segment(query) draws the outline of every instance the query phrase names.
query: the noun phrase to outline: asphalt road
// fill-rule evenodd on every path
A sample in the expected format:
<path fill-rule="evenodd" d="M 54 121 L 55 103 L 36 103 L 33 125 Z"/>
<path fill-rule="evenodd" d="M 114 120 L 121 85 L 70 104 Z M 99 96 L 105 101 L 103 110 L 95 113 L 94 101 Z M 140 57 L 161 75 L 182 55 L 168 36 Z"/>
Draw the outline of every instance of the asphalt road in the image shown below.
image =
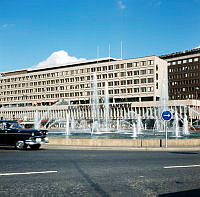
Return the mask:
<path fill-rule="evenodd" d="M 28 151 L 18 151 L 11 148 L 0 148 L 0 196 L 25 196 L 43 196 L 85 196 L 89 197 L 100 196 L 121 196 L 125 197 L 132 196 L 200 196 L 200 151 L 173 152 L 161 151 L 146 151 L 90 150 L 75 150 L 43 149 L 36 151 L 26 150 Z"/>

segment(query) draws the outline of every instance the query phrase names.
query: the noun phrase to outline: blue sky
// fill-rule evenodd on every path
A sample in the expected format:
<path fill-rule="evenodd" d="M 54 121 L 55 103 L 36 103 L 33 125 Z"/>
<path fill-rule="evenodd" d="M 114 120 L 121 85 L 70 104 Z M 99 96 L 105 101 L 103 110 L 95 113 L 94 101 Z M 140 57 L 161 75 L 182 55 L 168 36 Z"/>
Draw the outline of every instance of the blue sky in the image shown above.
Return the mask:
<path fill-rule="evenodd" d="M 97 57 L 97 46 L 99 49 L 99 57 L 107 57 L 109 43 L 111 50 L 111 57 L 120 58 L 120 42 L 123 41 L 123 58 L 129 58 L 153 55 L 157 55 L 194 48 L 200 46 L 200 0 L 0 0 L 0 72 L 25 68 L 34 66 L 48 58 L 53 53 L 57 51 L 66 51 L 65 57 L 72 56 L 77 58 L 94 59 Z"/>

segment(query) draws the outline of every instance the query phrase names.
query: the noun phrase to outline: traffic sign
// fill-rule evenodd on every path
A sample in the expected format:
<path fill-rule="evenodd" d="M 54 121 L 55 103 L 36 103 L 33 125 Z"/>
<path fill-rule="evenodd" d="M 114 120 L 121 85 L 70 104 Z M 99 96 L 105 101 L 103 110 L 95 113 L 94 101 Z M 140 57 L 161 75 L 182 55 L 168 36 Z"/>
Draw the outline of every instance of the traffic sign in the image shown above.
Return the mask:
<path fill-rule="evenodd" d="M 163 120 L 171 120 L 172 116 L 172 115 L 170 111 L 167 110 L 162 112 L 162 116 Z"/>

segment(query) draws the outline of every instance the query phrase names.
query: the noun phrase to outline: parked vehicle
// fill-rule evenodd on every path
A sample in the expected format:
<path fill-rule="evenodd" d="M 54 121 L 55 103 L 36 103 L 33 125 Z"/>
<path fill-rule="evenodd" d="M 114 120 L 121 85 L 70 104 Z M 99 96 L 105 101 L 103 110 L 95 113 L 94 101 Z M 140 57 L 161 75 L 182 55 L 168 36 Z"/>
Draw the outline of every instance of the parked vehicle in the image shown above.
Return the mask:
<path fill-rule="evenodd" d="M 48 141 L 47 134 L 48 134 L 47 130 L 26 129 L 23 129 L 21 125 L 16 121 L 4 120 L 0 120 L 0 145 L 11 145 L 16 147 L 16 149 L 22 150 L 27 148 L 28 146 L 32 149 L 36 149 L 35 150 L 40 148 L 41 144 L 49 142 Z"/>
<path fill-rule="evenodd" d="M 198 132 L 200 131 L 200 120 L 195 120 L 197 121 L 193 122 L 192 126 L 190 127 L 190 131 L 195 132 L 195 131 Z"/>

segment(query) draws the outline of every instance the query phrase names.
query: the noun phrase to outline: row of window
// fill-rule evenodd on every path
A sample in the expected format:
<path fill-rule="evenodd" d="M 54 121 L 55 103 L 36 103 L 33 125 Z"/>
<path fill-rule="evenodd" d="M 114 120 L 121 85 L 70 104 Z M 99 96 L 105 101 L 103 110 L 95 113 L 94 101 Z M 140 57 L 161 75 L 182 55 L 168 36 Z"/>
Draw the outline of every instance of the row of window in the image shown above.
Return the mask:
<path fill-rule="evenodd" d="M 192 80 L 188 80 L 174 81 L 169 83 L 170 86 L 184 85 L 188 85 L 193 84 L 194 85 L 195 84 L 199 84 L 200 83 L 200 79 L 194 79 Z"/>
<path fill-rule="evenodd" d="M 173 65 L 182 64 L 196 62 L 200 61 L 199 60 L 199 58 L 197 57 L 195 58 L 191 58 L 182 60 L 172 61 L 168 63 L 169 66 Z"/>
<path fill-rule="evenodd" d="M 43 88 L 27 89 L 20 90 L 6 91 L 2 92 L 3 95 L 21 94 L 26 93 L 43 92 L 48 91 L 46 92 L 53 91 L 57 91 L 61 90 L 61 91 L 65 90 L 76 89 L 91 88 L 92 84 L 88 83 L 84 83 L 84 84 L 71 85 L 65 86 L 56 86 Z M 140 79 L 128 80 L 116 81 L 112 81 L 108 82 L 108 86 L 112 86 L 127 85 L 135 84 L 152 83 L 154 82 L 154 78 L 144 78 Z M 105 82 L 99 82 L 98 84 L 97 82 L 97 87 L 105 87 Z"/>
<path fill-rule="evenodd" d="M 196 87 L 190 87 L 192 86 L 188 87 L 176 88 L 173 88 L 169 89 L 169 93 L 177 93 L 180 92 L 178 93 L 183 92 L 193 92 L 191 91 L 195 92 L 196 91 Z"/>
<path fill-rule="evenodd" d="M 177 95 L 172 95 L 168 97 L 172 100 L 186 99 L 196 99 L 198 95 L 194 94 L 190 94 L 192 93 L 188 94 L 184 94 L 180 95 L 181 94 Z"/>
<path fill-rule="evenodd" d="M 41 85 L 58 84 L 73 82 L 85 81 L 92 80 L 93 80 L 93 74 L 92 76 L 88 76 L 74 77 L 62 79 L 58 79 L 43 81 L 24 83 L 12 84 L 1 86 L 0 85 L 0 89 L 10 88 L 25 87 Z M 110 79 L 118 77 L 124 77 L 128 76 L 129 77 L 134 75 L 135 76 L 141 75 L 152 74 L 154 73 L 154 70 L 152 69 L 143 69 L 145 70 L 140 70 L 124 72 L 114 73 L 105 74 L 97 75 L 97 79 Z"/>
<path fill-rule="evenodd" d="M 64 76 L 70 76 L 75 74 L 88 73 L 99 71 L 103 71 L 112 70 L 129 68 L 134 67 L 139 67 L 151 65 L 154 65 L 154 61 L 153 60 L 149 60 L 147 61 L 133 62 L 122 64 L 111 65 L 105 66 L 88 68 L 80 69 L 65 71 L 49 73 L 42 74 L 38 74 L 30 75 L 19 77 L 5 79 L 1 79 L 0 82 L 1 83 L 6 83 L 19 81 L 19 82 L 27 80 L 29 81 L 31 80 L 42 79 L 59 77 Z"/>
<path fill-rule="evenodd" d="M 94 93 L 91 91 L 83 91 L 81 92 L 77 92 L 65 93 L 49 94 L 43 95 L 45 94 L 26 96 L 28 95 L 13 97 L 1 98 L 0 101 L 12 101 L 25 100 L 30 99 L 28 100 L 39 99 L 45 99 L 46 96 L 47 100 L 49 98 L 60 98 L 67 97 L 65 98 L 80 96 L 90 96 Z M 143 93 L 148 92 L 152 92 L 154 91 L 154 87 L 153 86 L 151 87 L 145 87 L 135 88 L 119 89 L 109 90 L 109 94 L 125 94 L 136 93 L 138 94 L 139 92 Z M 98 94 L 104 96 L 104 90 L 100 90 L 99 89 Z"/>
<path fill-rule="evenodd" d="M 192 78 L 190 77 L 194 78 L 192 77 L 198 77 L 199 75 L 199 73 L 197 72 L 189 72 L 191 73 L 186 73 L 171 75 L 169 75 L 169 79 L 179 79 Z"/>
<path fill-rule="evenodd" d="M 170 68 L 168 69 L 169 73 L 175 72 L 179 72 L 191 70 L 198 70 L 199 69 L 199 65 L 195 64 L 197 65 L 182 66 L 176 67 L 174 68 Z"/>

